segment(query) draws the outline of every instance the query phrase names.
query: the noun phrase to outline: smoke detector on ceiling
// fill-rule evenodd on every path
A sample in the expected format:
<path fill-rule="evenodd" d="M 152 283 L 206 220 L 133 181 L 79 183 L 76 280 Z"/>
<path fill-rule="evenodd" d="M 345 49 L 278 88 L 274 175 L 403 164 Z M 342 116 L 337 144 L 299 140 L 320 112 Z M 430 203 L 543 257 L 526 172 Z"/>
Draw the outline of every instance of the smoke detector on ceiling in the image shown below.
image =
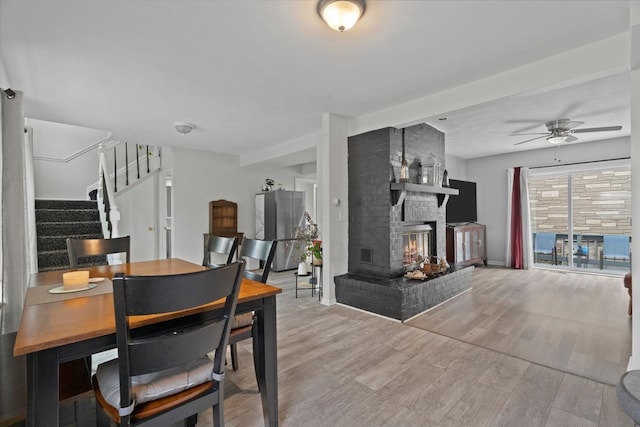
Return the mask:
<path fill-rule="evenodd" d="M 185 135 L 191 132 L 195 127 L 195 125 L 187 122 L 175 122 L 174 125 L 178 133 Z"/>

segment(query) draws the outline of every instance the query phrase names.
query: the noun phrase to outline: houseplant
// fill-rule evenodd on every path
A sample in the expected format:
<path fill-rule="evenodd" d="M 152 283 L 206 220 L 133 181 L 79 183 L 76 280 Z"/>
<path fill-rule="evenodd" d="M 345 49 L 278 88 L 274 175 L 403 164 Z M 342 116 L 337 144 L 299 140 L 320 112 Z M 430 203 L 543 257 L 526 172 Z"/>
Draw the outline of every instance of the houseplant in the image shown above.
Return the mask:
<path fill-rule="evenodd" d="M 311 245 L 307 247 L 307 252 L 311 257 L 311 261 L 313 265 L 322 265 L 322 258 L 323 260 L 322 251 L 322 240 L 312 240 Z"/>
<path fill-rule="evenodd" d="M 318 225 L 314 223 L 309 213 L 305 210 L 304 215 L 304 225 L 299 227 L 295 227 L 296 247 L 301 251 L 301 262 L 298 268 L 298 274 L 307 274 L 306 260 L 310 261 L 315 257 L 320 256 L 316 259 L 322 259 L 320 241 L 315 240 L 318 236 Z"/>

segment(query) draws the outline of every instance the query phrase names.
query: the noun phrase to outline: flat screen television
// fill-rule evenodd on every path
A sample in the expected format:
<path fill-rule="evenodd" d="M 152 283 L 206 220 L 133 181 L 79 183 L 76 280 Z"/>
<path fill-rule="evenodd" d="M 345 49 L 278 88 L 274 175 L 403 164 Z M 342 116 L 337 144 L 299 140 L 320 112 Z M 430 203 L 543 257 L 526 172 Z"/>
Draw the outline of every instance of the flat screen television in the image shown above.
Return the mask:
<path fill-rule="evenodd" d="M 455 196 L 451 195 L 446 206 L 446 221 L 448 224 L 477 222 L 477 208 L 476 187 L 476 183 L 474 182 L 450 179 L 449 184 L 450 188 L 459 189 L 459 195 Z"/>

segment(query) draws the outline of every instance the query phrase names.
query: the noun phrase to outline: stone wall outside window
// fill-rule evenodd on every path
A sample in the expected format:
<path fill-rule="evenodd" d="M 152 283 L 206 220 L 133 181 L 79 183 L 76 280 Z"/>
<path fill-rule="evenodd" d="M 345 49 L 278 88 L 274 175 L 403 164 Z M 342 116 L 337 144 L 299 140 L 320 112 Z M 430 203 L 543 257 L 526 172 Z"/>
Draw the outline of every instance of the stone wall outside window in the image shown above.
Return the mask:
<path fill-rule="evenodd" d="M 631 168 L 582 172 L 573 174 L 574 234 L 591 235 L 620 234 L 631 235 Z M 529 177 L 529 185 L 532 231 L 551 232 L 566 234 L 568 229 L 568 206 L 567 202 L 568 182 L 567 173 L 554 176 Z"/>

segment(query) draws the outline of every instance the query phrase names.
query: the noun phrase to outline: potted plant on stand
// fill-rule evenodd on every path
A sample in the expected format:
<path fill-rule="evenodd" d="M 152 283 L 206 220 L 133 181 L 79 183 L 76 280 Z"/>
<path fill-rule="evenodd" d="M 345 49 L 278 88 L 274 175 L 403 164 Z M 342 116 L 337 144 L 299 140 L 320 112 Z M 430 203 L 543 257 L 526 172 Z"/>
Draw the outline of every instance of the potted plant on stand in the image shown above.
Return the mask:
<path fill-rule="evenodd" d="M 314 266 L 321 266 L 323 257 L 322 256 L 322 240 L 312 240 L 311 245 L 307 247 L 307 251 L 311 257 L 311 264 Z"/>
<path fill-rule="evenodd" d="M 316 246 L 314 241 L 318 236 L 318 226 L 313 221 L 309 213 L 305 211 L 304 216 L 305 222 L 304 226 L 295 228 L 295 235 L 297 241 L 296 246 L 301 252 L 301 261 L 298 266 L 298 275 L 306 275 L 308 272 L 307 265 L 307 261 L 310 263 L 317 254 L 320 254 L 320 260 L 322 256 L 320 251 L 321 249 L 320 245 Z"/>

